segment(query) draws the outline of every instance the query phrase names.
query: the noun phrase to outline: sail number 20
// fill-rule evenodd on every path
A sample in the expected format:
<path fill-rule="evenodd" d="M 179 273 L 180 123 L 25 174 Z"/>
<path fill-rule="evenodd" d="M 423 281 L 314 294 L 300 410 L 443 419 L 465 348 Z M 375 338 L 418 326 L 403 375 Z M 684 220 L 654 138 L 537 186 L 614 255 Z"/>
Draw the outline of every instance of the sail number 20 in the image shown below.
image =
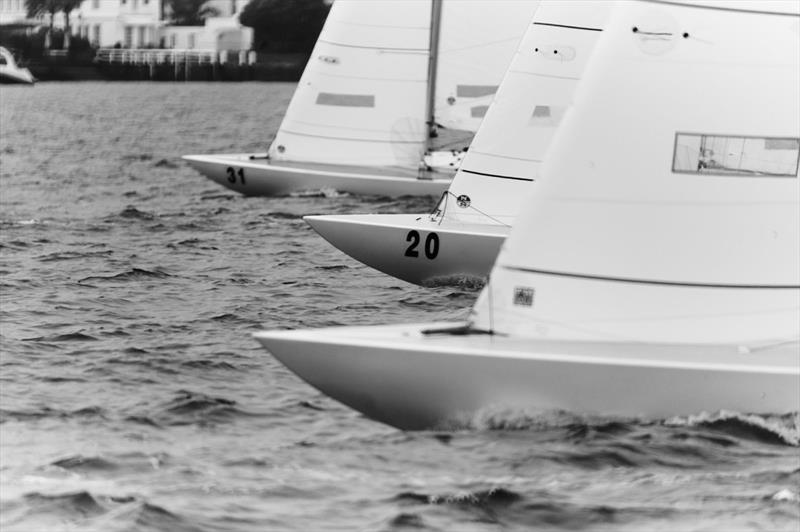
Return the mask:
<path fill-rule="evenodd" d="M 237 176 L 242 185 L 245 185 L 245 177 L 243 168 L 238 168 L 238 172 L 234 167 L 227 167 L 226 171 L 227 175 L 227 179 L 231 184 L 235 184 L 237 180 Z"/>
<path fill-rule="evenodd" d="M 431 260 L 435 259 L 438 254 L 439 248 L 439 236 L 434 232 L 430 232 L 425 239 L 424 250 L 425 257 Z M 421 241 L 421 237 L 418 231 L 412 230 L 407 234 L 406 241 L 410 243 L 405 252 L 405 256 L 410 257 L 418 257 L 419 255 L 417 248 Z"/>

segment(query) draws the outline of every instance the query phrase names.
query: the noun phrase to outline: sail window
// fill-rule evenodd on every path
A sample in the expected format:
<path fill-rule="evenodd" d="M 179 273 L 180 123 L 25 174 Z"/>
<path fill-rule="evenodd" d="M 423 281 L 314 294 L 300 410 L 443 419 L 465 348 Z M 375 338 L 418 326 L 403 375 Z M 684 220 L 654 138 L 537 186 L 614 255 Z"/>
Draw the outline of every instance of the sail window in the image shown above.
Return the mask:
<path fill-rule="evenodd" d="M 733 176 L 797 177 L 800 159 L 800 138 L 752 137 L 703 134 L 676 133 L 672 169 L 674 173 Z"/>
<path fill-rule="evenodd" d="M 321 92 L 317 95 L 316 104 L 321 105 L 356 107 L 375 107 L 375 96 L 373 95 L 350 94 L 332 93 Z"/>
<path fill-rule="evenodd" d="M 491 95 L 495 94 L 498 87 L 495 85 L 457 85 L 456 90 L 456 96 L 459 97 L 474 98 Z"/>
<path fill-rule="evenodd" d="M 474 106 L 470 108 L 471 113 L 471 117 L 476 118 L 480 118 L 484 117 L 488 109 L 488 105 L 483 105 L 479 106 Z"/>
<path fill-rule="evenodd" d="M 536 105 L 530 119 L 530 124 L 536 126 L 545 126 L 543 127 L 557 126 L 560 122 L 566 110 L 565 106 Z"/>

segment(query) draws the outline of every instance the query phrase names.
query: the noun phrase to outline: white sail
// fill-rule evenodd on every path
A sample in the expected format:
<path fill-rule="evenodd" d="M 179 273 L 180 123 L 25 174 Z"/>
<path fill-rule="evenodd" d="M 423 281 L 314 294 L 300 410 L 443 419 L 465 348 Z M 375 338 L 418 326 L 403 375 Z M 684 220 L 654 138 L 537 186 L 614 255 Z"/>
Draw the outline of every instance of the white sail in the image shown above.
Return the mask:
<path fill-rule="evenodd" d="M 427 147 L 426 104 L 431 14 L 431 1 L 382 0 L 377 2 L 337 0 L 333 5 L 269 153 L 271 160 L 366 166 L 399 166 L 417 168 Z M 483 116 L 480 107 L 488 104 L 536 7 L 536 2 L 506 0 L 493 3 L 447 0 L 442 5 L 435 103 L 435 121 L 443 126 L 475 132 Z"/>
<path fill-rule="evenodd" d="M 278 132 L 269 150 L 271 160 L 378 166 L 398 165 L 416 167 L 425 149 L 426 137 L 425 116 L 431 1 L 410 2 L 395 0 L 376 2 L 338 0 L 333 5 Z"/>
<path fill-rule="evenodd" d="M 442 3 L 441 34 L 438 46 L 438 60 L 434 111 L 437 124 L 449 128 L 476 132 L 479 127 L 526 29 L 539 4 L 537 0 L 497 0 L 490 2 L 447 0 Z"/>
<path fill-rule="evenodd" d="M 561 339 L 761 345 L 800 338 L 800 97 L 800 4 L 796 2 L 681 2 L 637 1 L 617 6 L 541 169 L 542 178 L 506 243 L 472 316 L 473 326 L 516 336 Z"/>
<path fill-rule="evenodd" d="M 522 40 L 490 108 L 473 141 L 451 186 L 444 217 L 462 222 L 511 224 L 528 196 L 531 184 L 538 176 L 539 167 L 552 138 L 572 99 L 573 92 L 607 20 L 611 2 L 592 0 L 552 0 L 541 2 Z M 459 197 L 467 198 L 468 202 L 455 200 Z"/>

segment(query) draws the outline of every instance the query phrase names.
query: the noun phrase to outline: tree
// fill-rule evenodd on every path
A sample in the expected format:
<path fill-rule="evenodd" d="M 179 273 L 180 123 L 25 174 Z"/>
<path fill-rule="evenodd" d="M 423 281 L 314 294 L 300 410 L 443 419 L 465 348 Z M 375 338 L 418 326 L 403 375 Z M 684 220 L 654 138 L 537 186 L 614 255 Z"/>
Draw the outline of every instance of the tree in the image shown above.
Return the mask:
<path fill-rule="evenodd" d="M 207 0 L 165 0 L 165 4 L 168 4 L 171 12 L 171 20 L 173 24 L 195 26 L 203 25 L 206 18 L 218 15 L 218 11 L 214 8 L 206 5 Z"/>
<path fill-rule="evenodd" d="M 325 22 L 330 6 L 321 0 L 251 0 L 242 11 L 240 17 L 240 24 L 254 28 L 257 49 L 274 52 L 297 52 L 310 53 Z"/>
<path fill-rule="evenodd" d="M 65 21 L 65 31 L 63 48 L 68 49 L 70 48 L 71 29 L 70 16 L 71 11 L 80 7 L 82 0 L 60 0 L 60 5 L 61 9 L 64 13 Z"/>
<path fill-rule="evenodd" d="M 30 18 L 34 18 L 41 15 L 49 14 L 49 28 L 45 38 L 45 48 L 49 48 L 53 33 L 54 19 L 55 14 L 61 9 L 61 0 L 26 0 L 25 4 L 27 11 L 27 16 Z"/>

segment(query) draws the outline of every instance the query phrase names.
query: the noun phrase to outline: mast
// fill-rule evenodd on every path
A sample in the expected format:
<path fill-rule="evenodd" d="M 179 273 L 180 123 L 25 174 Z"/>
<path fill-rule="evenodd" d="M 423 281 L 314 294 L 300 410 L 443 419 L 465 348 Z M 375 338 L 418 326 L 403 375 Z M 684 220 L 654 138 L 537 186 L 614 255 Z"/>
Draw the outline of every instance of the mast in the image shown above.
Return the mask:
<path fill-rule="evenodd" d="M 430 40 L 429 43 L 429 61 L 426 106 L 426 122 L 428 133 L 427 138 L 429 139 L 437 137 L 435 117 L 435 108 L 436 86 L 437 67 L 441 20 L 442 0 L 431 0 Z"/>

